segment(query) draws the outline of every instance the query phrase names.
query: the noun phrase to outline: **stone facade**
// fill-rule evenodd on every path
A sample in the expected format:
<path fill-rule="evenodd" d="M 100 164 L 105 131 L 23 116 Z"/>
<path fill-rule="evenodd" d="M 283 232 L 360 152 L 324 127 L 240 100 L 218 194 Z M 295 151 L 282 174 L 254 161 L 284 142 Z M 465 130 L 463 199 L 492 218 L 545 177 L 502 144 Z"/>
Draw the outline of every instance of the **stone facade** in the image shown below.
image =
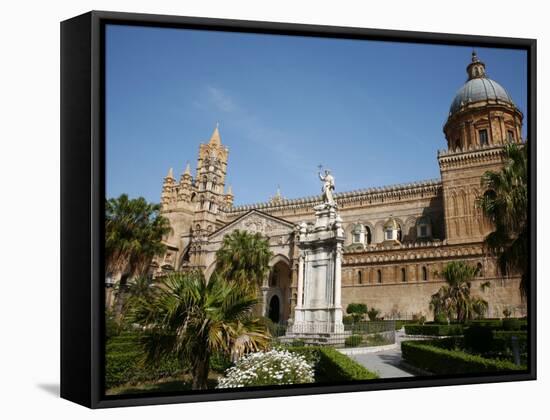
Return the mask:
<path fill-rule="evenodd" d="M 467 68 L 468 80 L 453 100 L 448 119 L 443 128 L 448 147 L 437 155 L 441 179 L 334 194 L 341 220 L 342 238 L 342 257 L 341 302 L 343 309 L 351 302 L 363 303 L 381 310 L 383 317 L 408 317 L 420 312 L 430 318 L 429 299 L 444 282 L 439 274 L 446 263 L 453 260 L 465 260 L 480 268 L 480 277 L 473 282 L 474 290 L 489 302 L 489 316 L 501 316 L 503 308 L 510 308 L 516 316 L 525 312 L 519 293 L 519 277 L 501 277 L 496 268 L 495 261 L 483 253 L 483 239 L 492 227 L 476 206 L 477 199 L 487 192 L 482 189 L 481 178 L 486 170 L 499 170 L 503 163 L 503 145 L 507 142 L 521 142 L 522 115 L 504 89 L 485 75 L 485 66 L 474 53 Z M 279 192 L 267 202 L 234 207 L 231 188 L 224 186 L 229 150 L 222 144 L 218 126 L 209 141 L 200 145 L 196 174 L 192 176 L 189 164 L 177 182 L 171 170 L 164 180 L 161 197 L 163 213 L 170 221 L 173 231 L 166 239 L 168 250 L 166 255 L 154 261 L 152 268 L 155 275 L 175 270 L 202 269 L 208 278 L 215 265 L 215 253 L 220 246 L 224 235 L 235 229 L 259 232 L 268 237 L 274 257 L 271 263 L 272 271 L 262 286 L 262 311 L 277 321 L 286 321 L 291 317 L 298 301 L 298 284 L 303 262 L 300 257 L 300 226 L 310 227 L 317 222 L 314 207 L 322 203 L 321 195 L 287 200 Z M 491 282 L 491 288 L 482 291 L 481 284 Z"/>

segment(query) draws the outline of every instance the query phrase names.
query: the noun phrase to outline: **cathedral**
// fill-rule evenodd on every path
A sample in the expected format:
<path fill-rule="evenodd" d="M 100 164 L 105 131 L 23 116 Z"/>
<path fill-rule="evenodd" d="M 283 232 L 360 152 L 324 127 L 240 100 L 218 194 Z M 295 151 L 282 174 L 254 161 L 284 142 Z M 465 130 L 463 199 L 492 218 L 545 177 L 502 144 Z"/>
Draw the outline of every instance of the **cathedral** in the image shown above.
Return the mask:
<path fill-rule="evenodd" d="M 452 101 L 443 130 L 448 147 L 437 154 L 441 179 L 334 193 L 343 231 L 340 290 L 342 307 L 350 303 L 364 303 L 370 308 L 377 308 L 384 319 L 409 319 L 415 314 L 433 318 L 429 308 L 430 298 L 445 282 L 440 273 L 447 263 L 454 260 L 463 260 L 478 268 L 478 276 L 472 283 L 472 292 L 489 302 L 487 317 L 502 317 L 503 309 L 511 309 L 513 316 L 524 316 L 526 309 L 519 292 L 519 276 L 503 277 L 498 271 L 495 259 L 484 252 L 483 241 L 492 226 L 476 205 L 477 198 L 489 193 L 482 188 L 481 177 L 488 170 L 499 171 L 503 164 L 503 145 L 509 142 L 522 143 L 521 133 L 523 116 L 502 85 L 487 77 L 485 64 L 474 53 L 466 69 L 468 77 Z M 152 270 L 155 277 L 167 272 L 201 269 L 208 278 L 214 270 L 216 252 L 221 246 L 224 235 L 238 229 L 261 234 L 268 238 L 273 257 L 270 263 L 271 269 L 261 288 L 261 311 L 275 322 L 286 322 L 292 319 L 299 296 L 300 249 L 296 246 L 301 226 L 315 223 L 314 207 L 322 201 L 321 195 L 287 200 L 278 192 L 267 202 L 250 205 L 233 206 L 234 197 L 230 186 L 226 186 L 229 150 L 223 143 L 217 126 L 208 141 L 200 145 L 196 170 L 193 175 L 189 163 L 178 181 L 171 170 L 164 179 L 161 196 L 162 213 L 170 222 L 172 231 L 165 241 L 167 252 L 153 262 Z M 487 282 L 491 283 L 489 289 L 481 286 Z"/>

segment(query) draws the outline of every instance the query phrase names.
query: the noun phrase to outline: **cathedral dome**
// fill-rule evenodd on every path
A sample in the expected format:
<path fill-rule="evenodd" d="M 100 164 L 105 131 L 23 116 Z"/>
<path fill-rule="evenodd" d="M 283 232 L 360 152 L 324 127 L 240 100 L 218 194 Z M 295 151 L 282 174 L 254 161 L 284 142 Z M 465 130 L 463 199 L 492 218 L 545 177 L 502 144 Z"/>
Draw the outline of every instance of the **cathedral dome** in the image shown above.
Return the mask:
<path fill-rule="evenodd" d="M 505 89 L 501 85 L 487 77 L 485 73 L 485 64 L 479 60 L 475 52 L 472 52 L 472 61 L 467 68 L 469 79 L 457 92 L 452 102 L 449 112 L 453 114 L 459 111 L 464 107 L 477 102 L 483 101 L 508 104 L 515 107 L 514 103 L 511 97 Z"/>
<path fill-rule="evenodd" d="M 488 101 L 503 102 L 510 105 L 514 105 L 512 98 L 502 86 L 496 82 L 488 78 L 475 78 L 465 83 L 457 93 L 450 107 L 450 113 L 453 114 L 458 111 L 463 107 L 472 103 L 480 101 Z"/>

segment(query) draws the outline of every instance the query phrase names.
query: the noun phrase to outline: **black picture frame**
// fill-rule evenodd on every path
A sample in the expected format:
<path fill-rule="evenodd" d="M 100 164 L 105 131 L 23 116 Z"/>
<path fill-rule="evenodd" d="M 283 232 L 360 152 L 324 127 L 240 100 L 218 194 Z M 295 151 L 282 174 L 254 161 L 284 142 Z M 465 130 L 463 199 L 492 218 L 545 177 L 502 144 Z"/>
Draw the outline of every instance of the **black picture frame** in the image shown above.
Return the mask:
<path fill-rule="evenodd" d="M 311 25 L 96 11 L 61 22 L 61 397 L 91 408 L 96 408 L 299 395 L 498 382 L 532 380 L 536 379 L 536 104 L 536 40 L 512 38 Z M 104 311 L 103 218 L 105 190 L 105 77 L 104 73 L 105 25 L 110 23 L 160 27 L 204 29 L 218 31 L 297 35 L 302 36 L 376 40 L 498 48 L 521 49 L 527 51 L 528 81 L 529 196 L 530 250 L 529 275 L 531 283 L 527 298 L 529 334 L 528 372 L 494 375 L 385 379 L 362 382 L 220 391 L 194 391 L 188 394 L 105 396 L 103 391 L 104 357 Z"/>

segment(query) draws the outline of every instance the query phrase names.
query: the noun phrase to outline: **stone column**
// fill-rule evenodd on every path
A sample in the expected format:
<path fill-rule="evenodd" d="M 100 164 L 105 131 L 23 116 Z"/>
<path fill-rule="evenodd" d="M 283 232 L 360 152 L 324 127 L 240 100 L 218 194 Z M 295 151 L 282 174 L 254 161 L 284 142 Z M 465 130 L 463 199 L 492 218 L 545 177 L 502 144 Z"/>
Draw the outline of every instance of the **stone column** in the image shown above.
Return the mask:
<path fill-rule="evenodd" d="M 261 295 L 262 303 L 262 316 L 268 316 L 267 305 L 267 297 L 268 287 L 262 287 L 261 290 L 262 297 Z"/>
<path fill-rule="evenodd" d="M 479 142 L 477 138 L 475 128 L 473 122 L 470 122 L 469 126 L 469 130 L 471 143 L 473 147 L 477 147 L 479 146 Z"/>
<path fill-rule="evenodd" d="M 342 284 L 341 277 L 341 248 L 342 246 L 339 242 L 336 247 L 335 264 L 335 280 L 334 285 L 335 289 L 334 298 L 334 304 L 335 308 L 341 308 L 341 288 Z"/>
<path fill-rule="evenodd" d="M 298 274 L 297 295 L 297 300 L 296 305 L 297 309 L 302 307 L 303 295 L 303 291 L 304 269 L 304 259 L 303 254 L 299 256 L 298 270 Z"/>
<path fill-rule="evenodd" d="M 466 124 L 464 123 L 462 124 L 461 125 L 461 130 L 462 148 L 464 150 L 468 150 L 469 144 L 467 137 Z"/>

